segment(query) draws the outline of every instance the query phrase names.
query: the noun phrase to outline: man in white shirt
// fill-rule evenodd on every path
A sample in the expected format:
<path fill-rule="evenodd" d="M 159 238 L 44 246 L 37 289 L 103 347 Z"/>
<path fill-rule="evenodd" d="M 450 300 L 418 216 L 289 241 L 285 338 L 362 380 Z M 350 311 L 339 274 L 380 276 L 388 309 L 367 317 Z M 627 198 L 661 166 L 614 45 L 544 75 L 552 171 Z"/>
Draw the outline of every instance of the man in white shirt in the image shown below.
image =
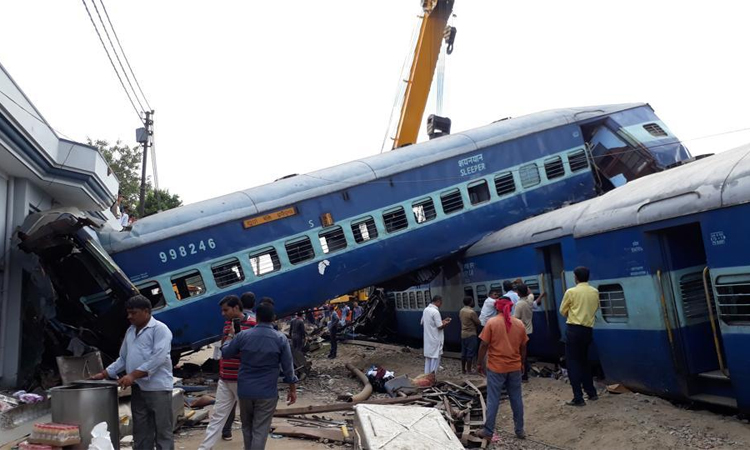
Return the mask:
<path fill-rule="evenodd" d="M 500 297 L 500 293 L 496 290 L 492 289 L 489 293 L 488 297 L 484 300 L 482 308 L 480 314 L 479 318 L 481 326 L 484 327 L 489 319 L 497 315 L 497 311 L 495 307 L 495 301 Z"/>
<path fill-rule="evenodd" d="M 425 374 L 436 373 L 439 367 L 440 357 L 443 352 L 444 335 L 443 330 L 450 322 L 451 318 L 442 319 L 440 313 L 439 309 L 442 304 L 442 296 L 436 295 L 425 309 L 422 316 L 421 323 L 424 329 L 423 333 L 425 364 Z"/>
<path fill-rule="evenodd" d="M 126 205 L 123 209 L 123 210 L 122 214 L 120 218 L 120 225 L 123 227 L 127 227 L 129 224 L 129 214 L 130 210 Z"/>
<path fill-rule="evenodd" d="M 512 301 L 513 305 L 511 312 L 511 314 L 515 314 L 515 305 L 519 302 L 520 298 L 518 294 L 515 290 L 516 289 L 514 283 L 508 280 L 503 282 L 503 288 L 505 292 L 504 296 L 508 298 Z"/>

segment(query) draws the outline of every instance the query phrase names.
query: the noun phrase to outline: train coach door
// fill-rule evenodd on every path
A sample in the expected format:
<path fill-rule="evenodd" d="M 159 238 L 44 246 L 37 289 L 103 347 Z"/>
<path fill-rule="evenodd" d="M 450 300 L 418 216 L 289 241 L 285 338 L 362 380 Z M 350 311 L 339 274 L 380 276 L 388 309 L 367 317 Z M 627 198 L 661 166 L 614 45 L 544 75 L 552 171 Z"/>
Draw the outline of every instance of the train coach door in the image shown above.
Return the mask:
<path fill-rule="evenodd" d="M 565 330 L 565 323 L 566 319 L 557 312 L 562 301 L 563 296 L 567 287 L 564 272 L 564 268 L 561 244 L 554 244 L 539 249 L 542 253 L 544 261 L 544 272 L 543 289 L 547 294 L 546 305 L 549 309 L 547 312 L 552 318 L 557 318 L 558 328 L 561 332 L 562 339 L 564 342 Z"/>
<path fill-rule="evenodd" d="M 723 377 L 723 343 L 715 321 L 716 315 L 710 283 L 710 276 L 706 276 L 707 260 L 699 222 L 656 231 L 661 249 L 661 263 L 657 276 L 660 286 L 667 330 L 674 352 L 680 352 L 687 372 L 691 375 L 698 375 L 704 377 Z"/>

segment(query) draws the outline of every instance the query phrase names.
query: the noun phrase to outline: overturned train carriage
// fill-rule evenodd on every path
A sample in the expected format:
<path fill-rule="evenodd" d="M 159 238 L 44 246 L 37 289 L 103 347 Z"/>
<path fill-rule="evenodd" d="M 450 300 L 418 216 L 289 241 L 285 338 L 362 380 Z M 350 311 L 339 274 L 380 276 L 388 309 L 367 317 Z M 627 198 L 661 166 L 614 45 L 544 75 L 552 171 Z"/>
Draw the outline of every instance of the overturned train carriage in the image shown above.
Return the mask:
<path fill-rule="evenodd" d="M 171 210 L 137 221 L 131 231 L 115 231 L 83 220 L 81 215 L 58 215 L 65 226 L 58 225 L 52 216 L 25 224 L 26 250 L 37 253 L 57 289 L 59 316 L 70 330 L 86 329 L 82 339 L 112 354 L 125 327 L 122 303 L 136 288 L 152 300 L 156 316 L 173 330 L 175 352 L 199 347 L 216 339 L 222 320 L 215 305 L 222 296 L 250 291 L 274 298 L 280 316 L 360 288 L 395 279 L 406 286 L 430 279 L 436 271 L 429 269 L 464 250 L 490 232 L 531 216 L 599 195 L 636 178 L 659 171 L 689 158 L 687 151 L 647 104 L 625 104 L 549 111 L 511 119 L 316 172 L 281 179 L 273 183 Z"/>
<path fill-rule="evenodd" d="M 544 355 L 560 351 L 565 334 L 565 319 L 558 312 L 564 290 L 574 284 L 573 269 L 580 264 L 591 268 L 591 283 L 600 290 L 600 306 L 594 329 L 595 352 L 609 381 L 621 383 L 637 391 L 737 408 L 750 413 L 750 261 L 750 236 L 746 230 L 750 214 L 750 146 L 745 146 L 634 181 L 603 196 L 520 222 L 486 237 L 466 251 L 460 283 L 464 288 L 477 290 L 506 279 L 520 278 L 537 284 L 537 292 L 547 292 L 545 303 L 534 315 L 534 332 L 531 337 L 530 352 Z"/>

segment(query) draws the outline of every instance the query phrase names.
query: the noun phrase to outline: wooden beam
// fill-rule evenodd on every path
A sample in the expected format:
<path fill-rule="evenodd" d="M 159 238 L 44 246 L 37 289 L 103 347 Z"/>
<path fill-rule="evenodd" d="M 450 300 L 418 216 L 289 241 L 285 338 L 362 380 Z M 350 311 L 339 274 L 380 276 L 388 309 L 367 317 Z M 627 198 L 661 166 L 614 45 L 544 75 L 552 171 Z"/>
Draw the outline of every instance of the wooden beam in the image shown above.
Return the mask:
<path fill-rule="evenodd" d="M 382 399 L 369 399 L 362 402 L 358 402 L 337 403 L 325 405 L 314 405 L 303 407 L 277 409 L 273 417 L 284 417 L 294 415 L 313 413 L 317 413 L 348 410 L 352 409 L 355 404 L 397 404 L 410 403 L 422 399 L 422 395 L 414 395 L 407 397 L 388 398 Z"/>

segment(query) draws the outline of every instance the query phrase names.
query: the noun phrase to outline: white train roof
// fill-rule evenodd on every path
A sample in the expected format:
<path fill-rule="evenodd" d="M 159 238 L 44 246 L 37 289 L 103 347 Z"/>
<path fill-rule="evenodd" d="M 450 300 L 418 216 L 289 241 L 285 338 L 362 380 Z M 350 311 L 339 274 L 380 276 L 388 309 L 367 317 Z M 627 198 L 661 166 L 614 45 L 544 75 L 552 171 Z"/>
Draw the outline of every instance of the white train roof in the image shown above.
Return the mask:
<path fill-rule="evenodd" d="M 470 257 L 517 247 L 570 235 L 581 237 L 697 213 L 714 209 L 750 202 L 750 144 L 632 181 L 599 197 L 522 221 L 491 234 L 470 247 L 465 256 Z"/>
<path fill-rule="evenodd" d="M 303 174 L 211 199 L 180 207 L 138 220 L 129 232 L 106 230 L 98 233 L 102 244 L 110 254 L 228 221 L 241 219 L 319 196 L 423 166 L 445 159 L 538 132 L 576 122 L 648 105 L 644 102 L 597 106 L 559 109 L 540 112 L 496 122 L 485 126 L 392 151 L 349 162 L 307 174 Z"/>

